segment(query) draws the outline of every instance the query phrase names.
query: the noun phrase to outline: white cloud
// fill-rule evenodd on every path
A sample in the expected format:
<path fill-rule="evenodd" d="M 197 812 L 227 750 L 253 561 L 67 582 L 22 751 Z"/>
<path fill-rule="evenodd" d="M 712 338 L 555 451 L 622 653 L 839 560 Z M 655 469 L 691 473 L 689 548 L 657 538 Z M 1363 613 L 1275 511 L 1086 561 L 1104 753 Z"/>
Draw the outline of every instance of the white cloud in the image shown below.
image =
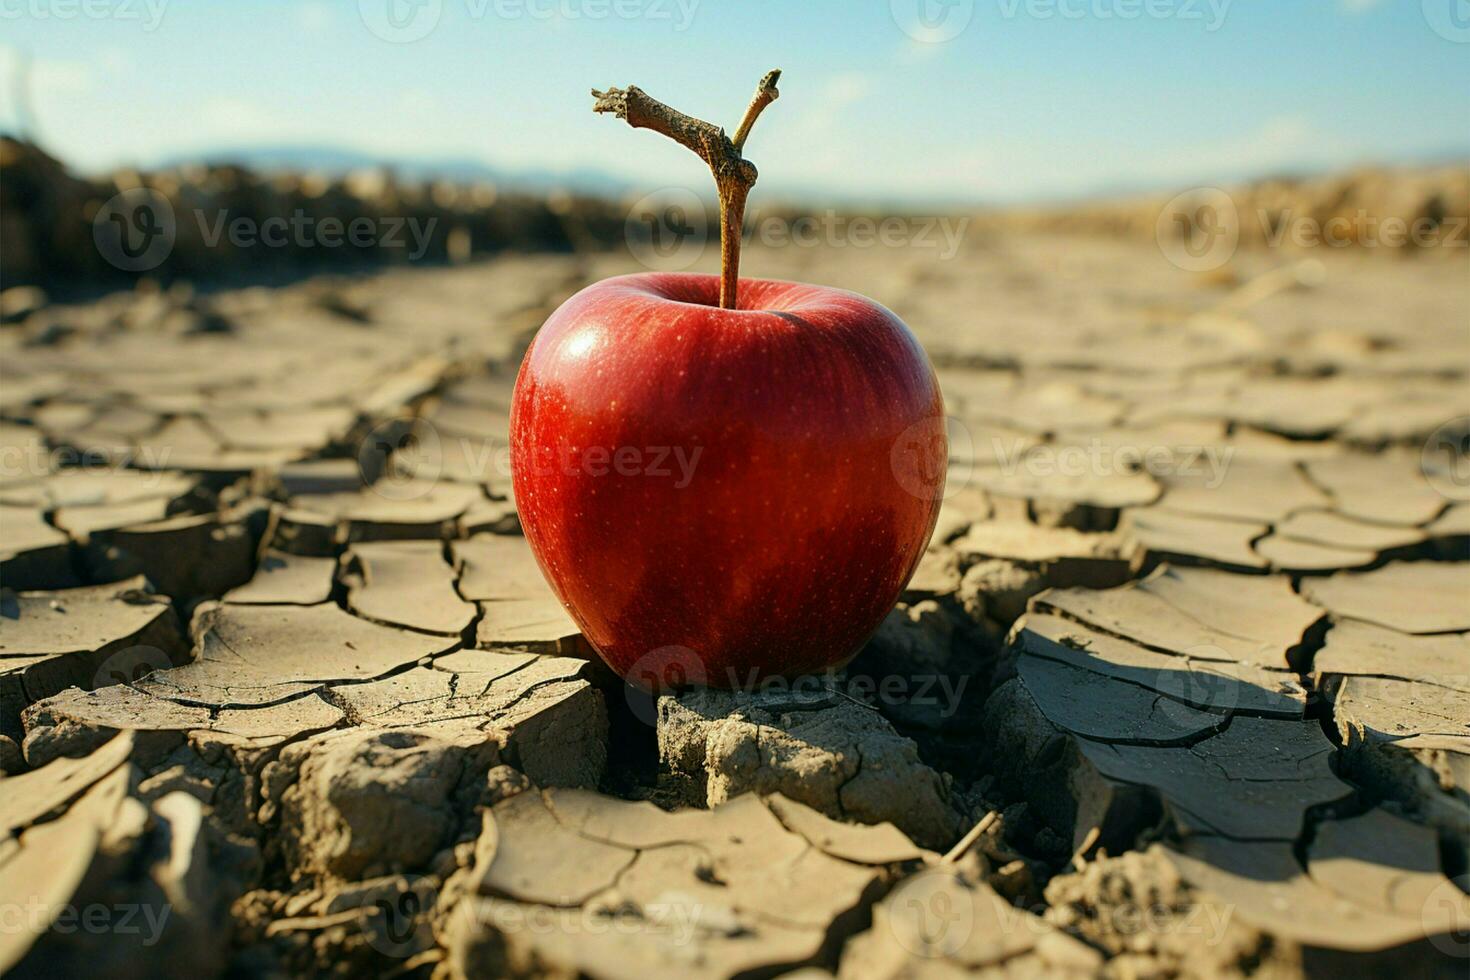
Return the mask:
<path fill-rule="evenodd" d="M 125 74 L 130 74 L 136 70 L 137 64 L 133 56 L 122 48 L 114 46 L 109 46 L 100 50 L 95 60 L 105 71 L 106 75 L 113 76 Z"/>
<path fill-rule="evenodd" d="M 1277 116 L 1265 120 L 1256 131 L 1243 136 L 1227 137 L 1193 146 L 1183 151 L 1169 154 L 1173 169 L 1181 171 L 1191 170 L 1198 174 L 1214 172 L 1230 175 L 1254 175 L 1276 170 L 1315 166 L 1333 162 L 1340 163 L 1357 149 L 1337 134 L 1323 129 L 1301 116 Z"/>
<path fill-rule="evenodd" d="M 0 47 L 0 118 L 0 128 L 20 129 L 23 124 L 38 128 L 45 134 L 49 124 L 73 106 L 88 101 L 84 98 L 96 89 L 96 74 L 87 62 L 64 59 L 25 58 L 19 50 L 8 46 Z M 20 77 L 21 64 L 25 66 L 27 118 L 22 118 L 22 101 L 13 82 Z"/>
<path fill-rule="evenodd" d="M 778 143 L 777 136 L 788 131 L 805 133 L 806 137 L 801 142 L 808 146 L 824 138 L 831 139 L 852 128 L 837 124 L 838 116 L 867 97 L 876 87 L 875 79 L 871 75 L 856 71 L 846 71 L 829 76 L 810 94 L 795 88 L 789 97 L 801 106 L 797 112 L 772 112 L 769 119 L 763 118 L 760 129 L 772 144 Z"/>
<path fill-rule="evenodd" d="M 259 103 L 241 97 L 221 97 L 206 100 L 199 109 L 199 121 L 202 129 L 212 136 L 224 136 L 234 143 L 240 143 L 262 139 L 273 141 L 279 137 L 281 130 L 281 120 Z"/>
<path fill-rule="evenodd" d="M 1202 182 L 1229 182 L 1280 173 L 1332 169 L 1352 165 L 1365 155 L 1365 147 L 1302 116 L 1286 115 L 1264 119 L 1254 130 L 1189 141 L 1181 146 L 1158 148 L 1142 160 L 1138 155 L 1105 150 L 1088 157 L 1095 165 L 1085 170 L 1088 183 L 1075 187 L 1076 193 L 1086 193 L 1098 187 L 1127 186 L 1156 189 Z M 1066 193 L 1065 179 L 1058 174 L 1052 179 L 1060 193 Z M 1070 159 L 1083 159 L 1087 148 L 1077 148 Z"/>
<path fill-rule="evenodd" d="M 1143 154 L 1125 140 L 1085 141 L 1064 148 L 1051 141 L 1014 140 L 998 133 L 974 144 L 911 146 L 873 144 L 856 154 L 850 144 L 804 144 L 801 154 L 772 153 L 780 162 L 767 169 L 785 183 L 838 193 L 898 198 L 934 199 L 948 197 L 1000 203 L 1110 196 L 1198 184 L 1225 183 L 1287 171 L 1327 169 L 1349 165 L 1362 156 L 1365 148 L 1300 116 L 1284 115 L 1263 120 L 1251 130 L 1157 147 Z M 896 188 L 894 173 L 909 173 L 916 179 Z"/>
<path fill-rule="evenodd" d="M 950 46 L 946 44 L 927 43 L 910 37 L 905 37 L 895 50 L 892 59 L 894 63 L 901 65 L 911 65 L 929 61 L 948 51 Z"/>
<path fill-rule="evenodd" d="M 51 93 L 74 95 L 91 91 L 95 85 L 95 76 L 90 63 L 76 60 L 37 58 L 25 58 L 19 50 L 11 47 L 0 47 L 0 77 L 8 82 L 15 78 L 24 60 L 33 97 L 38 98 Z"/>
<path fill-rule="evenodd" d="M 414 88 L 403 91 L 393 101 L 393 111 L 406 116 L 415 117 L 435 112 L 443 108 L 440 100 L 427 90 L 422 88 Z"/>
<path fill-rule="evenodd" d="M 823 108 L 832 111 L 839 110 L 859 101 L 874 89 L 874 80 L 861 72 L 851 71 L 837 74 L 829 78 L 823 86 L 822 98 Z"/>
<path fill-rule="evenodd" d="M 318 34 L 326 32 L 332 26 L 333 16 L 331 9 L 324 3 L 317 0 L 296 5 L 294 13 L 298 28 L 304 32 Z"/>

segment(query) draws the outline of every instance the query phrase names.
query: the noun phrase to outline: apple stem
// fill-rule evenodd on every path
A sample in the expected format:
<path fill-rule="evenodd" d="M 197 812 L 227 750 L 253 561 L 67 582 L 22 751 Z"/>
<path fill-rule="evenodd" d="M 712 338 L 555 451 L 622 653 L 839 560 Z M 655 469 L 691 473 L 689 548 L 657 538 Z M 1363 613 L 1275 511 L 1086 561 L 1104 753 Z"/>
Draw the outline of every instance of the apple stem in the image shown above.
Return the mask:
<path fill-rule="evenodd" d="M 781 75 L 781 69 L 775 69 L 768 72 L 759 82 L 755 93 L 738 127 L 732 142 L 737 153 L 743 152 L 743 147 L 756 120 L 768 105 L 776 100 L 780 95 L 777 85 Z"/>
<path fill-rule="evenodd" d="M 649 128 L 679 142 L 705 160 L 715 179 L 720 203 L 721 267 L 720 307 L 728 309 L 738 308 L 739 266 L 745 206 L 748 195 L 758 176 L 755 166 L 742 156 L 743 147 L 757 118 L 768 105 L 780 96 L 776 85 L 782 72 L 778 69 L 769 72 L 762 78 L 732 141 L 722 128 L 680 112 L 652 98 L 634 85 L 626 89 L 610 88 L 604 92 L 593 89 L 595 113 L 612 112 L 635 128 Z"/>

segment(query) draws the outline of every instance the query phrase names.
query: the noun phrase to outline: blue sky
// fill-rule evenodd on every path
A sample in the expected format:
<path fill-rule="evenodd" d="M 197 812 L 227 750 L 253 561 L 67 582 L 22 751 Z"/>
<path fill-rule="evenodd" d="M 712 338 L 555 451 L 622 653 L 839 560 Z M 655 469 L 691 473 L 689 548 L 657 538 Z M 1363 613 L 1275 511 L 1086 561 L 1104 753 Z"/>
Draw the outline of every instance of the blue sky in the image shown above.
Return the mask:
<path fill-rule="evenodd" d="M 305 144 L 346 147 L 392 158 L 449 156 L 550 172 L 592 167 L 647 185 L 705 187 L 700 163 L 678 146 L 591 113 L 588 88 L 634 83 L 679 108 L 733 128 L 757 80 L 768 67 L 783 67 L 782 99 L 766 113 L 746 149 L 762 173 L 760 193 L 1000 201 L 1063 198 L 1122 188 L 1183 186 L 1272 172 L 1421 159 L 1470 148 L 1470 3 L 1459 0 L 355 0 L 0 0 L 0 128 L 16 124 L 13 65 L 22 52 L 31 60 L 34 113 L 44 145 L 85 170 L 244 146 Z M 433 26 L 417 41 L 385 41 L 388 2 L 409 34 Z"/>

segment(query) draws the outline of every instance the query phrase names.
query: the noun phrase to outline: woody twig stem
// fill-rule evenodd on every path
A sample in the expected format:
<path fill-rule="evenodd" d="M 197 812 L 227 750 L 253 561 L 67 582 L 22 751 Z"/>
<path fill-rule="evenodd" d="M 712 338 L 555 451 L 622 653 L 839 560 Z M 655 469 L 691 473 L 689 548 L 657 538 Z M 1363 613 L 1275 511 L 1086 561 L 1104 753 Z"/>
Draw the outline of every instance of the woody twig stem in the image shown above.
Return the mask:
<path fill-rule="evenodd" d="M 743 146 L 759 114 L 780 95 L 777 86 L 781 71 L 774 70 L 764 75 L 732 141 L 722 128 L 680 112 L 654 99 L 635 86 L 626 89 L 610 88 L 603 92 L 593 90 L 595 112 L 612 112 L 635 128 L 648 128 L 667 136 L 699 155 L 711 169 L 718 191 L 721 216 L 721 270 L 720 307 L 728 309 L 737 309 L 740 253 L 746 199 L 758 175 L 756 167 L 742 156 Z"/>

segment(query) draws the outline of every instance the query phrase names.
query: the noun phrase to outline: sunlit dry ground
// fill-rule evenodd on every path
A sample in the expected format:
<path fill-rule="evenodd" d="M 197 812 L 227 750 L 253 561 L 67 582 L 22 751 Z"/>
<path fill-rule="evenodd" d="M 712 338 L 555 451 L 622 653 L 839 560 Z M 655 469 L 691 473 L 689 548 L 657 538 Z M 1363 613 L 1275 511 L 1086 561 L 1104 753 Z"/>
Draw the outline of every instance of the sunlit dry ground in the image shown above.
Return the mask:
<path fill-rule="evenodd" d="M 638 267 L 627 259 L 546 257 L 217 294 L 140 294 L 42 311 L 4 329 L 0 670 L 0 968 L 21 974 L 392 970 L 447 975 L 724 976 L 808 967 L 854 977 L 988 972 L 1129 976 L 1396 972 L 1463 977 L 1470 795 L 1470 487 L 1447 453 L 1470 406 L 1465 261 L 1329 251 L 1247 252 L 1207 275 L 1181 271 L 1154 248 L 1099 239 L 976 237 L 948 260 L 933 249 L 754 248 L 745 272 L 846 286 L 883 301 L 907 320 L 937 363 L 953 422 L 950 492 L 932 548 L 902 603 L 848 671 L 802 691 L 684 695 L 651 705 L 600 671 L 542 582 L 519 534 L 502 450 L 515 358 L 549 311 L 585 282 Z"/>

